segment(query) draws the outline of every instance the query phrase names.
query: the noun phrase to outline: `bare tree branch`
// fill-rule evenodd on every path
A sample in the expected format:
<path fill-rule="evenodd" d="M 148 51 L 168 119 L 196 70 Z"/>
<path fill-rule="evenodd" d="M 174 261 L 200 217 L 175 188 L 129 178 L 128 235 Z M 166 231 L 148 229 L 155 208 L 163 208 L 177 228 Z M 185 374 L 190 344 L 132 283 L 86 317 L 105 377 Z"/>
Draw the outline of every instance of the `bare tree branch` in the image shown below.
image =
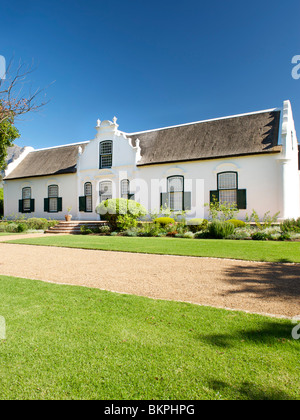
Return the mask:
<path fill-rule="evenodd" d="M 25 63 L 19 62 L 17 69 L 13 72 L 13 61 L 11 60 L 8 65 L 6 71 L 5 78 L 0 80 L 0 124 L 6 120 L 12 120 L 28 113 L 37 111 L 47 104 L 50 101 L 45 99 L 46 93 L 43 100 L 41 97 L 44 92 L 45 94 L 45 88 L 38 88 L 33 93 L 24 86 L 28 83 L 28 76 L 36 70 L 33 66 L 26 65 Z"/>

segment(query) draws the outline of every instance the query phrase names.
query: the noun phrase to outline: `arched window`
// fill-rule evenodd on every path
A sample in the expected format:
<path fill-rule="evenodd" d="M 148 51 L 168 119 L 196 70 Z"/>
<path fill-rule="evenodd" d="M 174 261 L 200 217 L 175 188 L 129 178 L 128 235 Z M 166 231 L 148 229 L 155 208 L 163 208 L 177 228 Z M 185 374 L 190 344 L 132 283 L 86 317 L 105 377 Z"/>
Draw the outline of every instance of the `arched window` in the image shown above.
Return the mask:
<path fill-rule="evenodd" d="M 59 211 L 58 207 L 58 203 L 59 189 L 58 185 L 50 185 L 49 187 L 48 185 L 48 190 L 49 208 L 49 212 L 57 212 Z"/>
<path fill-rule="evenodd" d="M 182 211 L 184 208 L 184 177 L 182 176 L 173 176 L 168 178 L 167 183 L 168 181 L 168 201 L 170 209 L 174 211 Z"/>
<path fill-rule="evenodd" d="M 100 183 L 99 193 L 100 197 L 100 202 L 102 202 L 108 199 L 112 199 L 112 181 L 103 181 L 101 182 Z"/>
<path fill-rule="evenodd" d="M 112 152 L 113 142 L 111 141 L 104 141 L 100 143 L 100 157 L 99 168 L 102 169 L 107 168 L 111 168 L 112 166 Z"/>
<path fill-rule="evenodd" d="M 92 201 L 92 183 L 90 182 L 86 182 L 84 186 L 85 204 L 85 211 L 88 212 L 92 212 L 92 206 L 93 208 Z"/>
<path fill-rule="evenodd" d="M 121 181 L 121 198 L 128 199 L 129 199 L 130 189 L 130 184 L 129 180 L 126 179 Z"/>

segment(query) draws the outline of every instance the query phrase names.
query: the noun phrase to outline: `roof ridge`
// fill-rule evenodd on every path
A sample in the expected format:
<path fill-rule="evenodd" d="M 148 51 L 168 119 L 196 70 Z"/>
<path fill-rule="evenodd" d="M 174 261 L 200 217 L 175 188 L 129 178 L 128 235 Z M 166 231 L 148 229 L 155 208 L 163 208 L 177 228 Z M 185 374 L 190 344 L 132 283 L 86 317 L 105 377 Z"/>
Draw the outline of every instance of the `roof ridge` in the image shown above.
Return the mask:
<path fill-rule="evenodd" d="M 37 149 L 33 150 L 31 153 L 42 151 L 44 151 L 48 150 L 61 148 L 80 145 L 89 143 L 91 141 L 83 141 L 81 142 L 68 144 L 56 146 L 49 147 L 45 148 Z"/>
<path fill-rule="evenodd" d="M 246 116 L 253 115 L 270 112 L 279 111 L 282 109 L 278 108 L 270 108 L 272 109 L 268 109 L 260 111 L 246 113 L 228 116 L 210 119 L 187 123 L 171 126 L 164 127 L 156 129 L 152 129 L 138 132 L 126 133 L 127 136 L 129 136 L 147 133 L 164 130 L 186 126 L 203 123 L 217 121 L 235 118 Z"/>

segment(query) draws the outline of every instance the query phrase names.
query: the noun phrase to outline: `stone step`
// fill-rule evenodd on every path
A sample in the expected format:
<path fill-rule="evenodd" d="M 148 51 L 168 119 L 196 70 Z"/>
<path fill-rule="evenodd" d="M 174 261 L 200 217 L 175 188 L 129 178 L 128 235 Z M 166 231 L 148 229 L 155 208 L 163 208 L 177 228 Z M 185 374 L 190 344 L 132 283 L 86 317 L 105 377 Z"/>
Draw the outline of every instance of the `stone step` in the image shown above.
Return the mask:
<path fill-rule="evenodd" d="M 108 224 L 106 221 L 70 221 L 72 222 L 60 221 L 57 226 L 51 227 L 44 233 L 59 234 L 80 234 L 81 232 L 81 227 L 84 226 L 88 229 L 96 229 L 100 227 L 100 226 L 104 226 Z"/>

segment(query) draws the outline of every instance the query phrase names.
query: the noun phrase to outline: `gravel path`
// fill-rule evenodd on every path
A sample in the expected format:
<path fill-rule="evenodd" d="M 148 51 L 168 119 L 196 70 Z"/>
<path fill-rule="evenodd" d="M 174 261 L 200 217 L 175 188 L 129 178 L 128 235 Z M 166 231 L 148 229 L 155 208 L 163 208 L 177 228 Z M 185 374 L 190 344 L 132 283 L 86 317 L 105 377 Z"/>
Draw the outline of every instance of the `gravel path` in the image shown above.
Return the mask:
<path fill-rule="evenodd" d="M 205 305 L 241 310 L 278 316 L 292 317 L 300 314 L 300 265 L 265 263 L 218 259 L 175 256 L 167 256 L 104 251 L 7 244 L 1 243 L 9 237 L 0 237 L 0 274 L 59 283 L 85 286 L 155 298 L 185 301 Z M 19 236 L 15 236 L 8 239 L 17 239 Z"/>

